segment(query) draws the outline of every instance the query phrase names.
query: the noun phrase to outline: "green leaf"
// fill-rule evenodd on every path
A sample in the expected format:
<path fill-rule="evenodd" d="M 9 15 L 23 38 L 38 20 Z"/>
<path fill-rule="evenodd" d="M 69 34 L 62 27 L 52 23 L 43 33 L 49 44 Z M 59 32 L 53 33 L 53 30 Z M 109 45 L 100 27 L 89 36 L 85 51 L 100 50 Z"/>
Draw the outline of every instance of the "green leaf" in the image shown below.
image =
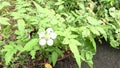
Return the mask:
<path fill-rule="evenodd" d="M 10 6 L 10 3 L 5 1 L 1 3 L 0 6 L 0 11 L 3 7 Z"/>
<path fill-rule="evenodd" d="M 114 19 L 116 16 L 116 11 L 115 7 L 113 7 L 109 9 L 110 16 L 111 15 Z"/>
<path fill-rule="evenodd" d="M 96 53 L 96 43 L 93 37 L 90 37 L 90 41 L 91 41 L 95 51 Z"/>
<path fill-rule="evenodd" d="M 98 36 L 100 35 L 99 30 L 98 32 L 97 27 L 95 27 L 91 26 L 90 29 L 90 31 L 94 34 Z"/>
<path fill-rule="evenodd" d="M 5 55 L 5 64 L 8 65 L 12 59 L 13 57 L 13 53 L 11 52 L 7 52 Z"/>
<path fill-rule="evenodd" d="M 90 30 L 89 29 L 85 29 L 84 31 L 83 29 L 82 36 L 85 37 L 89 37 L 90 35 Z"/>
<path fill-rule="evenodd" d="M 9 20 L 8 18 L 4 17 L 0 17 L 0 24 L 5 25 L 10 25 Z"/>
<path fill-rule="evenodd" d="M 36 50 L 32 50 L 31 49 L 30 54 L 32 57 L 32 59 L 34 59 L 36 54 Z"/>
<path fill-rule="evenodd" d="M 13 19 L 20 19 L 24 17 L 25 16 L 26 17 L 23 13 L 17 12 L 13 12 L 12 11 L 11 16 L 13 16 Z"/>
<path fill-rule="evenodd" d="M 17 26 L 18 24 L 18 29 L 20 33 L 21 36 L 23 36 L 25 32 L 25 23 L 23 19 L 20 19 L 19 18 L 18 22 Z"/>
<path fill-rule="evenodd" d="M 64 51 L 58 48 L 55 48 L 55 50 L 58 54 L 59 55 L 64 56 L 63 52 Z"/>
<path fill-rule="evenodd" d="M 102 27 L 97 27 L 97 30 L 102 34 L 105 39 L 106 41 L 107 39 L 107 35 L 105 31 Z"/>
<path fill-rule="evenodd" d="M 77 45 L 81 45 L 81 43 L 80 42 L 76 40 L 71 38 L 72 39 L 68 38 L 64 38 L 63 42 L 61 43 L 65 44 L 69 44 L 71 40 L 74 41 L 75 44 Z"/>
<path fill-rule="evenodd" d="M 81 61 L 82 63 L 81 59 L 84 60 L 84 59 L 80 54 L 78 48 L 77 44 L 78 45 L 81 44 L 77 41 L 73 39 L 70 39 L 69 44 L 70 49 L 74 55 L 76 61 L 79 67 L 80 68 L 81 68 Z"/>
<path fill-rule="evenodd" d="M 91 68 L 93 68 L 93 60 L 92 62 L 93 54 L 90 52 L 91 53 L 87 52 L 86 53 L 86 60 L 88 61 L 86 61 L 90 67 Z"/>
<path fill-rule="evenodd" d="M 37 12 L 43 12 L 44 10 L 41 6 L 34 1 L 33 2 L 37 10 Z"/>
<path fill-rule="evenodd" d="M 81 2 L 79 5 L 82 10 L 85 10 L 85 5 Z"/>
<path fill-rule="evenodd" d="M 5 52 L 5 58 L 4 56 L 5 60 L 5 63 L 7 66 L 14 57 L 13 56 L 18 50 L 16 48 L 16 44 L 15 46 L 14 42 L 10 42 L 10 44 L 9 45 L 5 45 L 4 47 L 5 48 L 1 50 L 1 52 Z"/>
<path fill-rule="evenodd" d="M 113 40 L 111 40 L 110 43 L 112 47 L 117 48 L 118 45 L 119 47 L 119 43 L 117 41 Z"/>
<path fill-rule="evenodd" d="M 96 19 L 92 17 L 88 16 L 87 19 L 89 24 L 90 23 L 92 25 L 100 25 L 102 23 Z"/>
<path fill-rule="evenodd" d="M 59 10 L 63 10 L 64 8 L 63 4 L 62 6 L 61 4 L 58 9 Z"/>
<path fill-rule="evenodd" d="M 53 65 L 54 67 L 58 58 L 58 56 L 57 52 L 52 52 L 52 59 Z"/>
<path fill-rule="evenodd" d="M 21 45 L 17 45 L 16 48 L 16 49 L 20 51 L 24 49 L 23 48 Z"/>
<path fill-rule="evenodd" d="M 12 49 L 13 49 L 13 47 L 9 45 L 5 45 L 4 47 L 5 48 L 1 50 L 2 52 L 9 51 Z"/>
<path fill-rule="evenodd" d="M 60 5 L 64 3 L 65 2 L 61 0 L 57 0 L 59 1 L 54 4 L 56 5 Z"/>
<path fill-rule="evenodd" d="M 32 50 L 30 52 L 31 57 L 32 55 L 32 59 L 35 59 L 36 51 L 41 49 L 39 49 L 39 46 L 34 46 Z"/>
<path fill-rule="evenodd" d="M 38 44 L 38 39 L 33 39 L 31 40 L 27 43 L 26 44 L 24 47 L 23 51 L 26 50 L 27 51 L 31 51 L 32 50 L 34 46 Z"/>
<path fill-rule="evenodd" d="M 73 43 L 74 41 L 74 45 L 78 45 L 77 46 L 79 45 L 80 47 L 81 44 L 78 40 L 74 39 L 70 39 L 69 43 L 72 42 Z"/>

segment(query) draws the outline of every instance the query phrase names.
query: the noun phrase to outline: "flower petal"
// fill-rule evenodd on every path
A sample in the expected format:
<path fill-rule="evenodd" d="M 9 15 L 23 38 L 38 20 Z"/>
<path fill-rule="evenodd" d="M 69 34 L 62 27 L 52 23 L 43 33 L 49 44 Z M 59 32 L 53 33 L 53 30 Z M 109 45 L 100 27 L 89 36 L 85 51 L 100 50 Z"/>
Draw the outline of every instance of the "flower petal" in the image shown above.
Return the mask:
<path fill-rule="evenodd" d="M 54 31 L 53 30 L 52 28 L 51 28 L 47 28 L 46 31 L 48 34 Z"/>
<path fill-rule="evenodd" d="M 44 31 L 43 33 L 42 31 L 40 34 L 39 32 L 39 37 L 40 39 L 44 37 L 45 35 Z"/>
<path fill-rule="evenodd" d="M 44 39 L 40 39 L 39 44 L 41 45 L 45 45 L 46 44 L 46 40 Z"/>
<path fill-rule="evenodd" d="M 50 36 L 53 40 L 54 39 L 57 37 L 57 34 L 53 32 L 51 34 L 50 32 Z"/>
<path fill-rule="evenodd" d="M 51 46 L 53 45 L 53 40 L 52 39 L 48 39 L 47 42 L 48 45 Z"/>

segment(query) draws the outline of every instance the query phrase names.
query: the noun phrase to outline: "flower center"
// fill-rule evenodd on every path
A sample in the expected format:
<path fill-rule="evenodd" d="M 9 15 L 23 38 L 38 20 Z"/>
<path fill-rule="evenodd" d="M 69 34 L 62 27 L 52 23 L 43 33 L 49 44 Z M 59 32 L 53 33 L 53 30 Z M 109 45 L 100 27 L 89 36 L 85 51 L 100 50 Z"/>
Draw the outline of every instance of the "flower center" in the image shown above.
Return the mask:
<path fill-rule="evenodd" d="M 50 39 L 50 35 L 48 34 L 46 34 L 45 37 L 46 40 Z"/>

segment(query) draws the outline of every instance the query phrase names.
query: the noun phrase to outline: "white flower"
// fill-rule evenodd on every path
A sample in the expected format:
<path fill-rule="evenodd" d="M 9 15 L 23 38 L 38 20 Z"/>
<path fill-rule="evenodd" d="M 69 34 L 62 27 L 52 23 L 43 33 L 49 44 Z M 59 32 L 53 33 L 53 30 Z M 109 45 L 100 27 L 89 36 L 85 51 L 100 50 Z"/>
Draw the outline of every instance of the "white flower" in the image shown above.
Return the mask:
<path fill-rule="evenodd" d="M 53 40 L 54 39 L 57 37 L 57 34 L 53 32 L 51 34 L 50 32 L 50 36 Z"/>
<path fill-rule="evenodd" d="M 53 40 L 52 39 L 48 39 L 47 42 L 48 45 L 51 46 L 53 45 Z"/>
<path fill-rule="evenodd" d="M 44 39 L 40 39 L 39 44 L 41 45 L 45 45 L 46 44 L 46 40 Z"/>
<path fill-rule="evenodd" d="M 46 45 L 46 44 L 50 46 L 52 46 L 54 42 L 53 39 L 55 39 L 57 36 L 57 34 L 53 32 L 53 29 L 52 28 L 48 28 L 47 30 L 46 28 L 46 32 L 43 32 L 39 33 L 39 37 L 40 39 L 39 44 L 42 45 Z"/>
<path fill-rule="evenodd" d="M 44 38 L 45 34 L 46 33 L 43 32 L 39 33 L 39 38 L 41 38 L 39 39 Z"/>
<path fill-rule="evenodd" d="M 53 30 L 52 28 L 48 28 L 47 30 L 46 28 L 46 31 L 48 34 L 54 31 Z"/>

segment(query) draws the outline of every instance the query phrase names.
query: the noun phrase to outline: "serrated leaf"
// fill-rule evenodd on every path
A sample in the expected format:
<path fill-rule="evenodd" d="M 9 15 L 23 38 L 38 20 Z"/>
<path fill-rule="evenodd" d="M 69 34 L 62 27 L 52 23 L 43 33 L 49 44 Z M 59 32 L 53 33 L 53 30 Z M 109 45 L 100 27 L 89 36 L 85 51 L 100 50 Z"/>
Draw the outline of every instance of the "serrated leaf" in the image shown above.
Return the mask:
<path fill-rule="evenodd" d="M 98 30 L 97 31 L 96 27 L 90 27 L 90 31 L 94 34 L 99 36 L 100 34 Z"/>
<path fill-rule="evenodd" d="M 32 50 L 34 46 L 38 44 L 38 39 L 33 39 L 31 40 L 27 43 L 26 44 L 24 47 L 23 52 L 24 50 L 27 51 L 31 51 Z"/>
<path fill-rule="evenodd" d="M 81 62 L 80 55 L 78 49 L 76 45 L 72 45 L 70 44 L 69 46 L 71 50 L 74 55 L 76 61 L 79 67 L 80 68 L 81 66 Z"/>
<path fill-rule="evenodd" d="M 58 48 L 55 49 L 55 50 L 58 54 L 59 55 L 63 56 L 64 54 L 63 55 L 63 50 L 62 50 Z"/>
<path fill-rule="evenodd" d="M 13 16 L 14 19 L 18 19 L 23 18 L 23 15 L 25 15 L 19 12 L 13 12 L 12 11 L 11 16 Z"/>
<path fill-rule="evenodd" d="M 117 41 L 113 40 L 111 41 L 110 42 L 111 46 L 115 48 L 117 48 L 118 45 L 119 47 L 119 43 Z"/>
<path fill-rule="evenodd" d="M 5 55 L 5 63 L 7 66 L 10 62 L 13 56 L 13 53 L 9 52 L 8 51 Z"/>
<path fill-rule="evenodd" d="M 105 31 L 102 27 L 97 27 L 97 30 L 102 34 L 105 39 L 106 41 L 107 39 L 107 35 Z"/>
<path fill-rule="evenodd" d="M 1 3 L 0 6 L 0 11 L 3 7 L 10 6 L 10 3 L 5 1 Z"/>
<path fill-rule="evenodd" d="M 80 43 L 76 43 L 74 39 L 71 39 L 69 45 L 70 49 L 74 55 L 76 61 L 79 67 L 80 68 L 81 68 L 81 61 L 82 63 L 81 59 L 84 60 L 84 58 L 80 55 L 77 45 Z"/>
<path fill-rule="evenodd" d="M 90 30 L 89 29 L 85 29 L 84 31 L 83 29 L 82 36 L 85 37 L 89 37 L 90 35 Z"/>
<path fill-rule="evenodd" d="M 59 10 L 61 10 L 65 7 L 62 5 L 60 5 L 58 9 Z"/>
<path fill-rule="evenodd" d="M 81 4 L 79 4 L 80 8 L 82 8 L 82 10 L 85 10 L 85 6 L 81 1 Z"/>
<path fill-rule="evenodd" d="M 32 59 L 34 59 L 36 54 L 36 50 L 32 50 L 31 49 L 30 54 L 32 57 Z"/>
<path fill-rule="evenodd" d="M 50 48 L 46 48 L 45 50 L 46 52 L 50 52 L 54 51 L 54 48 L 52 47 Z"/>
<path fill-rule="evenodd" d="M 41 12 L 44 11 L 42 7 L 37 3 L 33 1 L 34 4 L 37 10 L 37 12 Z"/>
<path fill-rule="evenodd" d="M 93 61 L 87 61 L 87 62 L 90 67 L 91 68 L 93 68 Z"/>
<path fill-rule="evenodd" d="M 72 39 L 68 38 L 64 38 L 63 42 L 61 43 L 65 44 L 69 44 L 70 42 L 71 41 L 75 41 L 73 42 L 77 45 L 81 45 L 81 43 L 80 42 L 76 40 L 71 38 Z"/>
<path fill-rule="evenodd" d="M 56 5 L 60 5 L 64 3 L 64 1 L 60 0 L 61 1 L 57 0 L 59 1 L 54 4 Z"/>
<path fill-rule="evenodd" d="M 65 44 L 69 44 L 69 39 L 68 38 L 64 38 L 63 42 L 61 43 Z"/>
<path fill-rule="evenodd" d="M 57 52 L 52 52 L 52 59 L 53 65 L 54 67 L 58 58 L 58 56 Z"/>
<path fill-rule="evenodd" d="M 74 45 L 78 45 L 77 46 L 82 44 L 77 40 L 75 39 L 70 39 L 69 43 L 72 42 L 74 42 Z"/>
<path fill-rule="evenodd" d="M 9 20 L 9 19 L 4 17 L 0 17 L 0 24 L 5 25 L 10 25 Z"/>
<path fill-rule="evenodd" d="M 95 41 L 93 37 L 90 37 L 90 41 L 91 41 L 95 51 L 96 53 L 96 45 Z"/>
<path fill-rule="evenodd" d="M 92 62 L 93 54 L 92 53 L 88 53 L 87 51 L 86 56 L 86 58 L 87 62 L 90 67 L 91 68 L 93 68 L 93 60 Z"/>
<path fill-rule="evenodd" d="M 92 25 L 100 25 L 101 23 L 96 19 L 92 17 L 88 16 L 87 19 L 89 24 L 90 23 Z"/>
<path fill-rule="evenodd" d="M 116 47 L 120 45 L 119 44 L 116 40 L 115 41 L 113 36 L 112 36 L 110 36 L 110 45 L 115 48 L 118 48 Z"/>
<path fill-rule="evenodd" d="M 1 50 L 1 52 L 10 51 L 12 51 L 10 50 L 14 48 L 10 45 L 6 45 L 5 44 L 4 49 Z"/>
<path fill-rule="evenodd" d="M 11 43 L 9 44 L 11 45 L 5 45 L 3 50 L 2 51 L 2 52 L 6 52 L 5 55 L 5 64 L 8 65 L 13 58 L 13 55 L 17 52 L 16 45 L 15 46 L 13 42 Z"/>
<path fill-rule="evenodd" d="M 113 7 L 109 9 L 110 16 L 111 15 L 114 19 L 116 16 L 116 11 L 115 7 Z"/>
<path fill-rule="evenodd" d="M 16 48 L 16 49 L 20 51 L 24 49 L 23 48 L 21 45 L 17 45 Z"/>
<path fill-rule="evenodd" d="M 17 24 L 20 35 L 23 36 L 25 31 L 24 32 L 25 28 L 25 23 L 23 19 L 19 19 L 18 22 L 18 24 Z"/>

